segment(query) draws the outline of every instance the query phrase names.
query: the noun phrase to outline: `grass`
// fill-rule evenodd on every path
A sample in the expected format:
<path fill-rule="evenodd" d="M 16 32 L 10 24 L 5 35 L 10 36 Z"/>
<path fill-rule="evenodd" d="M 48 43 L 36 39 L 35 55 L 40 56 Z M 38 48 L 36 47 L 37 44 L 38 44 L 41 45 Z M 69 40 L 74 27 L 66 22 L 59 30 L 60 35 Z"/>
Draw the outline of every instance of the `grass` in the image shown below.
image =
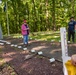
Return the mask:
<path fill-rule="evenodd" d="M 48 41 L 52 41 L 59 42 L 61 40 L 60 35 L 60 31 L 44 31 L 40 32 L 34 32 L 30 33 L 29 38 L 30 39 L 35 40 Z M 12 34 L 11 36 L 14 38 L 22 38 L 22 35 L 20 34 Z M 75 41 L 76 43 L 76 40 Z M 71 42 L 72 42 L 72 41 L 71 40 Z"/>
<path fill-rule="evenodd" d="M 45 31 L 43 32 L 36 32 L 30 33 L 29 38 L 30 39 L 35 40 L 48 41 L 54 40 L 54 41 L 58 42 L 60 39 L 60 32 L 58 31 L 52 32 L 54 31 Z M 20 34 L 12 34 L 11 36 L 14 38 L 22 38 L 22 35 Z"/>
<path fill-rule="evenodd" d="M 60 32 L 58 31 L 56 32 L 50 31 L 46 32 L 44 32 L 32 33 L 35 35 L 32 35 L 31 33 L 30 38 L 38 40 L 42 40 L 49 41 L 53 40 L 57 42 L 60 40 Z"/>

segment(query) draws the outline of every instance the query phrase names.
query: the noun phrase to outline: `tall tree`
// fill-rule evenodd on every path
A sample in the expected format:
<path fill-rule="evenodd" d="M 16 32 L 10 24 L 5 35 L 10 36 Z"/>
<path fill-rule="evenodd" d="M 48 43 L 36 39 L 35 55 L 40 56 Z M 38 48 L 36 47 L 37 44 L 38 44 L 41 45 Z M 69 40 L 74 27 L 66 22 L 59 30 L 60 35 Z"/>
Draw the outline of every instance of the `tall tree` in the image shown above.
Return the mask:
<path fill-rule="evenodd" d="M 52 0 L 52 23 L 53 27 L 52 25 L 53 29 L 54 31 L 56 26 L 55 17 L 55 0 Z"/>

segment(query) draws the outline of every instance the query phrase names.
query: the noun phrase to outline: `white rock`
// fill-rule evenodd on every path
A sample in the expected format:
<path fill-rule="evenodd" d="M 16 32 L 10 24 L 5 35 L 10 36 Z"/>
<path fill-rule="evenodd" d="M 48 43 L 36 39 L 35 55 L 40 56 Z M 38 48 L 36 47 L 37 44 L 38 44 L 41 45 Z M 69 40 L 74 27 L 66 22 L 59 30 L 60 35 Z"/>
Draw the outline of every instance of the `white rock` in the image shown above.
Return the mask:
<path fill-rule="evenodd" d="M 49 58 L 50 62 L 54 62 L 55 60 L 55 58 L 51 58 L 50 60 Z"/>
<path fill-rule="evenodd" d="M 14 45 L 14 47 L 17 47 L 19 45 Z"/>
<path fill-rule="evenodd" d="M 42 55 L 44 53 L 41 51 L 37 53 L 40 55 Z"/>
<path fill-rule="evenodd" d="M 11 47 L 15 46 L 13 45 L 15 44 L 11 44 Z"/>
<path fill-rule="evenodd" d="M 36 51 L 32 49 L 31 52 L 35 52 Z"/>
<path fill-rule="evenodd" d="M 6 42 L 6 44 L 12 44 L 10 42 Z"/>
<path fill-rule="evenodd" d="M 0 45 L 4 45 L 4 43 L 0 43 Z"/>
<path fill-rule="evenodd" d="M 23 50 L 27 50 L 27 48 L 23 48 Z"/>
<path fill-rule="evenodd" d="M 25 60 L 31 58 L 33 56 L 31 55 L 26 55 L 25 58 Z"/>
<path fill-rule="evenodd" d="M 22 48 L 22 46 L 18 46 L 18 48 Z"/>
<path fill-rule="evenodd" d="M 8 41 L 0 40 L 1 42 L 5 42 L 6 43 Z"/>

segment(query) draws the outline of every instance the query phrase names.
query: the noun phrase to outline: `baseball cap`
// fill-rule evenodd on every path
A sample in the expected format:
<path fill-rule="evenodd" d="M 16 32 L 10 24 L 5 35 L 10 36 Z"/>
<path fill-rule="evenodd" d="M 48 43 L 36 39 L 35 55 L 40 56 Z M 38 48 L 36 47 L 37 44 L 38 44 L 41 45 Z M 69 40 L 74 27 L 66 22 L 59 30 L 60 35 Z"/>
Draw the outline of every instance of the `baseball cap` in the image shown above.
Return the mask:
<path fill-rule="evenodd" d="M 26 20 L 22 21 L 25 23 L 26 23 Z"/>

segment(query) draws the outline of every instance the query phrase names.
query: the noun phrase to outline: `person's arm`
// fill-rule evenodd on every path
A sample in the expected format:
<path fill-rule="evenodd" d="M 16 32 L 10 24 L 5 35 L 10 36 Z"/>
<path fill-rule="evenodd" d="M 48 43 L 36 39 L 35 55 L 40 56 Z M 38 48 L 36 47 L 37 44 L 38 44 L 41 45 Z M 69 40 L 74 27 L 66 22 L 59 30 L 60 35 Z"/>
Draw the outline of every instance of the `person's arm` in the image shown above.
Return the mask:
<path fill-rule="evenodd" d="M 29 30 L 29 28 L 26 29 Z"/>
<path fill-rule="evenodd" d="M 75 31 L 76 29 L 76 23 L 75 25 Z"/>
<path fill-rule="evenodd" d="M 66 30 L 67 30 L 68 33 L 69 24 L 68 22 L 67 26 Z"/>
<path fill-rule="evenodd" d="M 27 30 L 29 30 L 28 24 L 27 26 Z"/>
<path fill-rule="evenodd" d="M 75 34 L 76 32 L 76 21 L 75 23 Z"/>
<path fill-rule="evenodd" d="M 23 25 L 22 24 L 21 29 L 24 31 L 29 30 Z"/>

